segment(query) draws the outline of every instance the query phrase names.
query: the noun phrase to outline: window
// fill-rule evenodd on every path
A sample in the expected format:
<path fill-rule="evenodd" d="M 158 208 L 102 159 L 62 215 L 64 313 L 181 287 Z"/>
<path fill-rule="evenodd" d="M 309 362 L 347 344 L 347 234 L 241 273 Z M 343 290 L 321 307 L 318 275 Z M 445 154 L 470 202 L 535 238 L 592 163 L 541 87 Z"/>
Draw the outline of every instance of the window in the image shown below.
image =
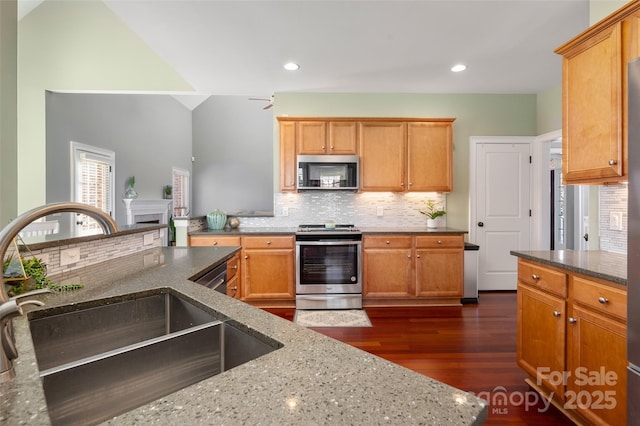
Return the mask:
<path fill-rule="evenodd" d="M 71 141 L 72 171 L 73 180 L 72 185 L 72 199 L 76 202 L 87 204 L 98 208 L 114 217 L 114 198 L 115 152 Z M 95 220 L 85 215 L 77 215 L 75 223 L 76 234 L 83 235 L 102 232 L 101 228 Z"/>
<path fill-rule="evenodd" d="M 172 169 L 173 201 L 174 216 L 187 216 L 190 210 L 189 188 L 190 180 L 190 172 L 182 169 L 174 168 Z"/>

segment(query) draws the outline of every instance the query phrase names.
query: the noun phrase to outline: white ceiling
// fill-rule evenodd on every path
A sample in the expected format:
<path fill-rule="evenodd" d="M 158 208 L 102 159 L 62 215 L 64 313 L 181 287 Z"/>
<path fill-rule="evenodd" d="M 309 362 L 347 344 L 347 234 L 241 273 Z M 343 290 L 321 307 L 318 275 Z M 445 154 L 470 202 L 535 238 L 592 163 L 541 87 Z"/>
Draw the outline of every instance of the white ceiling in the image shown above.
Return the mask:
<path fill-rule="evenodd" d="M 261 96 L 277 92 L 376 92 L 399 93 L 537 93 L 561 82 L 561 57 L 552 51 L 589 26 L 589 0 L 412 0 L 341 1 L 295 0 L 286 1 L 152 0 L 104 0 L 105 4 L 199 92 L 227 95 Z M 455 74 L 448 69 L 458 61 L 468 65 L 466 72 Z M 302 65 L 298 72 L 285 71 L 282 66 L 289 61 Z"/>

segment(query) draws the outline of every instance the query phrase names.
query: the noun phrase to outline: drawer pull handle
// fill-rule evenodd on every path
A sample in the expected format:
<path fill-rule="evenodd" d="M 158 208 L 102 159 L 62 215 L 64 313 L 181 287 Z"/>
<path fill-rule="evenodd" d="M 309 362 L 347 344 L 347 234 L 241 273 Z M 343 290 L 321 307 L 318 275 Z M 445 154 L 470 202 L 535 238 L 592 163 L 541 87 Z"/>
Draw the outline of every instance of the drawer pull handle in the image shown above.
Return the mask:
<path fill-rule="evenodd" d="M 531 276 L 533 280 L 539 280 L 540 278 L 540 276 L 536 274 L 532 274 L 532 276 Z"/>
<path fill-rule="evenodd" d="M 555 317 L 559 317 L 561 316 L 561 312 L 557 311 L 553 311 L 553 316 Z"/>
<path fill-rule="evenodd" d="M 577 322 L 577 319 L 576 319 L 572 317 L 571 317 L 568 319 L 569 323 L 574 324 Z"/>
<path fill-rule="evenodd" d="M 599 303 L 603 304 L 607 304 L 609 301 L 609 299 L 601 296 L 601 297 L 598 298 Z"/>

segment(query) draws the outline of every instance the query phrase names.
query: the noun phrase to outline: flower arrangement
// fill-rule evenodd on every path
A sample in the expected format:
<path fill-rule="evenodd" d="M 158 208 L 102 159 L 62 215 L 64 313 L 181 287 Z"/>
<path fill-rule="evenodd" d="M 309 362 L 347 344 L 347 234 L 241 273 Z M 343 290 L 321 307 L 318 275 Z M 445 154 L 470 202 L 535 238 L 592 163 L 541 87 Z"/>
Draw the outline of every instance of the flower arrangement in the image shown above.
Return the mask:
<path fill-rule="evenodd" d="M 446 211 L 442 207 L 442 202 L 431 199 L 428 199 L 425 203 L 425 208 L 418 211 L 422 214 L 426 215 L 430 219 L 434 220 L 439 217 L 446 215 Z"/>

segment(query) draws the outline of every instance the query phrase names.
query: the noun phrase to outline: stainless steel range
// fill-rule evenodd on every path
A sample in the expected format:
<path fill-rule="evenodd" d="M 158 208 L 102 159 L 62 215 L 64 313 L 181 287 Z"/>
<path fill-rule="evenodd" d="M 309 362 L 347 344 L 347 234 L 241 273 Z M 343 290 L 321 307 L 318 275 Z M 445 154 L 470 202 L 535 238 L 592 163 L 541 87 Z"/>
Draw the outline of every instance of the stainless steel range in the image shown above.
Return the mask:
<path fill-rule="evenodd" d="M 362 309 L 362 233 L 353 225 L 300 225 L 296 235 L 296 309 Z"/>

